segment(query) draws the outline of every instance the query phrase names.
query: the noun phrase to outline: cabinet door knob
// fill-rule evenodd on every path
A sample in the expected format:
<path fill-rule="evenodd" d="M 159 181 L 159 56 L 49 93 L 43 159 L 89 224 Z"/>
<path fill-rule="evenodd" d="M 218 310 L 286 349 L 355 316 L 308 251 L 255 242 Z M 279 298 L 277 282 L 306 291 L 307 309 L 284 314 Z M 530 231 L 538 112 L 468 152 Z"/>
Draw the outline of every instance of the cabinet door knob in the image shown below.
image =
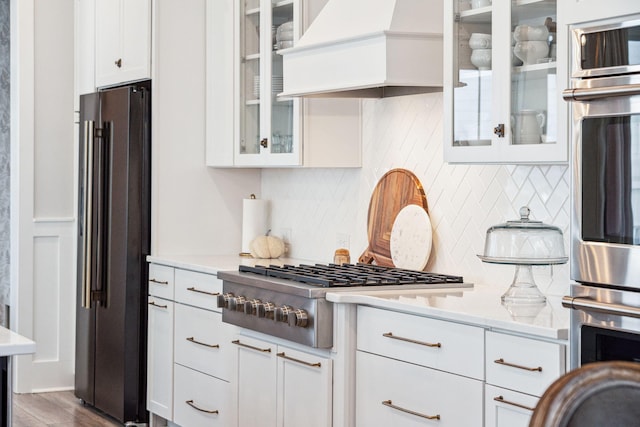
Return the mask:
<path fill-rule="evenodd" d="M 119 68 L 121 68 L 122 64 L 122 59 L 120 58 L 115 61 L 115 65 Z"/>
<path fill-rule="evenodd" d="M 263 148 L 267 148 L 268 146 L 268 140 L 267 138 L 263 138 L 260 142 L 260 144 Z"/>

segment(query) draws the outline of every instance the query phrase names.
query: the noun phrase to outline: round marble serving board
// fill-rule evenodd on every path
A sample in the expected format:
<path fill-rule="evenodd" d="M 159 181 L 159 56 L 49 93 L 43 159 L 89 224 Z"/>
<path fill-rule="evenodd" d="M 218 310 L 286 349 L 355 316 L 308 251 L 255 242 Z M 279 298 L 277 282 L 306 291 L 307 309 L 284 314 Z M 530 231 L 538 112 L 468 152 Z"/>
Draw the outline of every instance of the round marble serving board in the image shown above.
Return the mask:
<path fill-rule="evenodd" d="M 423 271 L 426 266 L 431 252 L 432 242 L 432 229 L 429 216 L 425 209 L 421 206 L 413 204 L 406 206 L 400 210 L 396 217 L 392 227 L 390 242 L 390 250 L 394 266 L 400 268 Z"/>

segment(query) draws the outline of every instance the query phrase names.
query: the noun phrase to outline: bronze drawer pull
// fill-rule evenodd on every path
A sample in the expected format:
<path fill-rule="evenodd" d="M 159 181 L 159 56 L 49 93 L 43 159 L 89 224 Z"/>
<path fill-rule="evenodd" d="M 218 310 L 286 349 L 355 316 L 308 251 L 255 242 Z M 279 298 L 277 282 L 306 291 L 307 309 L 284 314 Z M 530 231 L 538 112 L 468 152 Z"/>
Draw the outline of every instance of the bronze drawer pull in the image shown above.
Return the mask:
<path fill-rule="evenodd" d="M 203 409 L 197 406 L 192 399 L 190 400 L 185 401 L 185 403 L 197 410 L 205 413 L 212 414 L 217 414 L 220 412 L 217 410 L 209 410 Z"/>
<path fill-rule="evenodd" d="M 164 308 L 165 309 L 169 306 L 165 305 L 161 305 L 154 302 L 156 301 L 152 301 L 147 304 L 160 308 Z"/>
<path fill-rule="evenodd" d="M 530 411 L 534 411 L 535 408 L 530 407 L 525 405 L 509 401 L 504 399 L 503 396 L 498 396 L 493 398 L 493 400 L 498 402 L 517 407 L 525 409 Z"/>
<path fill-rule="evenodd" d="M 263 352 L 271 352 L 271 348 L 267 348 L 265 349 L 242 343 L 241 344 L 240 340 L 233 340 L 232 343 L 240 346 L 258 351 Z"/>
<path fill-rule="evenodd" d="M 209 344 L 195 340 L 195 338 L 193 337 L 187 337 L 186 340 L 196 344 L 211 348 L 218 348 L 221 347 L 217 344 Z"/>
<path fill-rule="evenodd" d="M 431 415 L 433 416 L 423 414 L 404 408 L 394 405 L 391 400 L 386 400 L 381 402 L 383 405 L 412 415 L 427 419 L 434 420 L 441 420 L 440 415 Z"/>
<path fill-rule="evenodd" d="M 413 339 L 396 336 L 393 335 L 391 331 L 390 332 L 381 334 L 385 337 L 402 341 L 416 344 L 429 347 L 435 347 L 439 348 L 442 347 L 441 343 L 431 343 L 414 340 Z"/>
<path fill-rule="evenodd" d="M 150 282 L 162 285 L 168 285 L 169 282 L 167 281 L 162 281 L 154 278 L 152 278 L 148 280 Z"/>
<path fill-rule="evenodd" d="M 283 352 L 279 353 L 277 353 L 277 356 L 287 360 L 293 361 L 307 366 L 314 367 L 321 367 L 321 363 L 320 362 L 312 363 L 308 362 L 288 356 Z"/>
<path fill-rule="evenodd" d="M 542 372 L 542 367 L 540 366 L 533 368 L 515 364 L 510 363 L 503 361 L 505 360 L 501 358 L 496 360 L 495 359 L 494 363 L 503 365 L 520 369 L 533 372 L 535 371 Z"/>
<path fill-rule="evenodd" d="M 210 292 L 202 290 L 197 289 L 194 287 L 190 287 L 186 289 L 189 291 L 190 291 L 204 294 L 212 296 L 216 296 L 220 294 L 219 292 Z"/>

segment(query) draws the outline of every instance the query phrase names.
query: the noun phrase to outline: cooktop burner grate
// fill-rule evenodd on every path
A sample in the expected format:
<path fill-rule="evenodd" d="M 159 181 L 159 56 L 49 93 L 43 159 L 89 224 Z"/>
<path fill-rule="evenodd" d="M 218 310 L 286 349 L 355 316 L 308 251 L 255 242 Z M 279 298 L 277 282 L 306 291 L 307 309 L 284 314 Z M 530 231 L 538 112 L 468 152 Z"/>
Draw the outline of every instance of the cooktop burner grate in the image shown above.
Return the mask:
<path fill-rule="evenodd" d="M 268 277 L 284 279 L 324 287 L 368 286 L 387 285 L 422 284 L 463 283 L 463 278 L 459 276 L 453 276 L 434 273 L 358 263 L 359 264 L 323 264 L 307 265 L 303 264 L 296 266 L 292 265 L 274 266 L 239 266 L 239 272 L 258 274 Z"/>

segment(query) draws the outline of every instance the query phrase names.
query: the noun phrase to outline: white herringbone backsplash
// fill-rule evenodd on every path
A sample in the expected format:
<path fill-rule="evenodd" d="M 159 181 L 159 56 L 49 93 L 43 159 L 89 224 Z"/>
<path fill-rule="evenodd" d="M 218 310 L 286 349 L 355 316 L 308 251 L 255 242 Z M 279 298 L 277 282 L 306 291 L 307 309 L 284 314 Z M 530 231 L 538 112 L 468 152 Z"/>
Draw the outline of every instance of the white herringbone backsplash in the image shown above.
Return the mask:
<path fill-rule="evenodd" d="M 482 263 L 475 255 L 483 253 L 485 232 L 492 225 L 519 218 L 519 207 L 526 205 L 532 209 L 532 218 L 561 227 L 565 234 L 565 248 L 568 254 L 569 220 L 569 172 L 567 166 L 547 166 L 450 165 L 443 162 L 442 93 L 363 101 L 363 168 L 356 169 L 264 169 L 262 176 L 262 197 L 271 201 L 271 222 L 273 233 L 278 235 L 288 230 L 290 237 L 290 256 L 327 262 L 332 260 L 334 251 L 347 235 L 353 263 L 367 247 L 366 221 L 370 197 L 375 186 L 384 173 L 393 168 L 406 168 L 415 173 L 422 183 L 426 194 L 434 235 L 433 247 L 427 270 L 441 273 L 463 275 L 466 281 L 507 288 L 513 279 L 514 267 Z M 538 285 L 546 293 L 559 295 L 566 291 L 569 279 L 568 265 L 534 268 Z"/>

